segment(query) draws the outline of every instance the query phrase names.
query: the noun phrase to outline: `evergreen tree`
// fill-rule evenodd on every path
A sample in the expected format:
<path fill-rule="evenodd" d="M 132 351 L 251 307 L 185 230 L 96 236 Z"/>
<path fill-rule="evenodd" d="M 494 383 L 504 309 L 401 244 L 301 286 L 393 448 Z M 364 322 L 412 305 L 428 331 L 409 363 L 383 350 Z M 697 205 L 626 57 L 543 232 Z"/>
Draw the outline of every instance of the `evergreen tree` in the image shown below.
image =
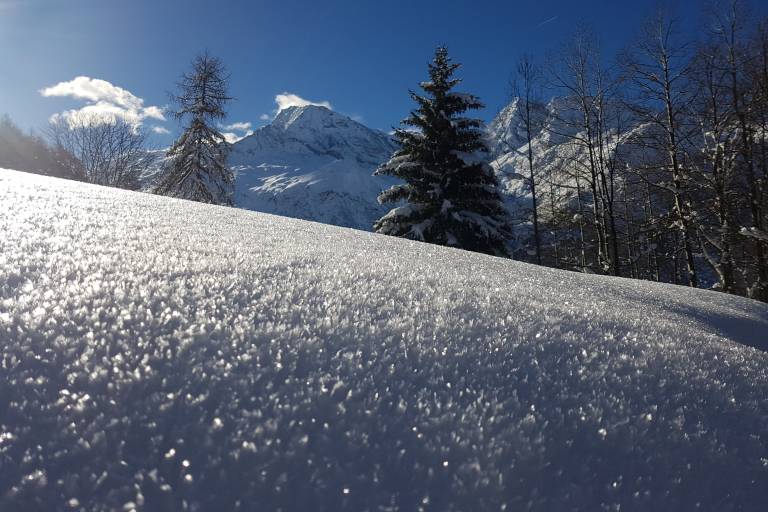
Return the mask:
<path fill-rule="evenodd" d="M 464 112 L 484 107 L 476 96 L 450 91 L 461 81 L 452 75 L 460 65 L 452 63 L 445 47 L 438 47 L 429 69 L 430 80 L 419 84 L 426 94 L 422 97 L 411 90 L 410 95 L 419 106 L 401 123 L 405 128 L 395 130 L 395 137 L 400 146 L 390 161 L 380 167 L 375 174 L 395 176 L 405 182 L 382 192 L 378 199 L 381 204 L 404 201 L 408 204 L 394 208 L 374 224 L 375 232 L 501 256 L 509 255 L 504 244 L 510 235 L 506 211 L 499 193 L 497 179 L 489 165 L 479 159 L 478 155 L 488 151 L 482 140 L 481 121 L 463 116 Z"/>
<path fill-rule="evenodd" d="M 181 92 L 172 98 L 178 107 L 174 114 L 177 119 L 191 119 L 182 135 L 167 152 L 168 162 L 164 175 L 156 189 L 156 193 L 209 203 L 230 205 L 233 180 L 232 172 L 226 165 L 228 147 L 223 136 L 213 126 L 213 120 L 225 118 L 224 106 L 231 99 L 227 93 L 227 77 L 222 61 L 203 53 L 193 61 L 191 72 L 184 74 L 178 85 Z"/>

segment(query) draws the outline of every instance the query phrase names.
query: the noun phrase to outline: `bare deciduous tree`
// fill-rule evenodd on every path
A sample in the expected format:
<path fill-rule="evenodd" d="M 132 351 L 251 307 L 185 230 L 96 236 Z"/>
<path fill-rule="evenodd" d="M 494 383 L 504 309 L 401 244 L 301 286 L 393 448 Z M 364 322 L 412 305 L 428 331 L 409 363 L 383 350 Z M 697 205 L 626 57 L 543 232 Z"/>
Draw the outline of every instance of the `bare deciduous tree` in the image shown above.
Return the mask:
<path fill-rule="evenodd" d="M 551 133 L 567 140 L 574 152 L 586 156 L 571 161 L 571 178 L 586 184 L 585 196 L 581 195 L 579 185 L 578 202 L 586 201 L 590 209 L 592 233 L 596 239 L 595 248 L 595 265 L 598 270 L 620 275 L 621 271 L 619 248 L 619 237 L 615 207 L 616 193 L 615 174 L 617 170 L 617 142 L 621 129 L 621 116 L 616 110 L 617 103 L 614 98 L 616 80 L 603 66 L 599 46 L 593 34 L 583 29 L 577 32 L 571 43 L 549 66 L 548 74 L 550 85 L 564 97 L 561 110 L 554 113 L 555 127 L 547 128 Z"/>
<path fill-rule="evenodd" d="M 145 149 L 146 135 L 139 127 L 119 117 L 106 117 L 93 114 L 79 114 L 54 119 L 48 129 L 48 135 L 53 145 L 74 156 L 68 163 L 72 174 L 90 183 L 134 190 L 140 189 L 140 177 L 152 166 L 153 158 Z"/>
<path fill-rule="evenodd" d="M 526 65 L 522 63 L 523 87 L 518 88 L 519 132 L 522 136 L 513 149 L 515 165 L 535 179 L 538 227 L 523 243 L 536 244 L 536 231 L 546 237 L 542 244 L 543 257 L 530 253 L 531 259 L 586 272 L 612 272 L 638 278 L 707 287 L 768 302 L 768 20 L 753 20 L 747 13 L 745 0 L 728 0 L 712 8 L 701 43 L 681 39 L 672 16 L 660 14 L 649 21 L 640 39 L 618 59 L 623 72 L 619 77 L 604 65 L 592 36 L 583 30 L 549 63 L 546 76 L 555 96 L 549 103 L 541 132 L 533 138 L 534 153 L 526 155 L 525 91 Z"/>
<path fill-rule="evenodd" d="M 517 66 L 517 78 L 512 85 L 512 93 L 518 102 L 517 114 L 523 125 L 527 147 L 526 155 L 529 169 L 529 186 L 532 197 L 532 219 L 536 260 L 538 264 L 542 264 L 542 245 L 539 224 L 537 188 L 537 181 L 534 168 L 534 157 L 532 143 L 534 134 L 539 131 L 540 117 L 535 112 L 543 108 L 539 93 L 541 76 L 539 70 L 528 55 L 522 57 Z"/>
<path fill-rule="evenodd" d="M 639 120 L 653 127 L 637 143 L 657 150 L 661 159 L 656 170 L 667 175 L 662 182 L 654 182 L 655 186 L 662 187 L 671 194 L 673 206 L 673 224 L 677 229 L 685 259 L 687 281 L 690 286 L 697 287 L 699 282 L 694 256 L 695 230 L 690 210 L 689 171 L 684 165 L 684 147 L 689 134 L 689 107 L 693 97 L 688 76 L 690 62 L 689 45 L 679 42 L 675 22 L 662 12 L 644 26 L 643 37 L 638 41 L 635 51 L 624 56 L 623 63 L 628 78 L 636 94 L 629 104 Z"/>

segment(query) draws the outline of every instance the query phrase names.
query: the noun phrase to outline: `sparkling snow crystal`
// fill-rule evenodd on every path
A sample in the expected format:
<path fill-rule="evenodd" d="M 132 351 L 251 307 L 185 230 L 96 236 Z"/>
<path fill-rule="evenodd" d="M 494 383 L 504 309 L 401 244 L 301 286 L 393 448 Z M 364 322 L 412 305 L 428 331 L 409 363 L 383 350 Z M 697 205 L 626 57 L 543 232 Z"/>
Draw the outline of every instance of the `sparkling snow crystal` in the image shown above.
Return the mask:
<path fill-rule="evenodd" d="M 377 510 L 764 510 L 768 499 L 768 353 L 764 352 L 768 335 L 768 306 L 741 298 L 675 286 L 571 273 L 348 229 L 1 170 L 0 187 L 0 510 Z"/>

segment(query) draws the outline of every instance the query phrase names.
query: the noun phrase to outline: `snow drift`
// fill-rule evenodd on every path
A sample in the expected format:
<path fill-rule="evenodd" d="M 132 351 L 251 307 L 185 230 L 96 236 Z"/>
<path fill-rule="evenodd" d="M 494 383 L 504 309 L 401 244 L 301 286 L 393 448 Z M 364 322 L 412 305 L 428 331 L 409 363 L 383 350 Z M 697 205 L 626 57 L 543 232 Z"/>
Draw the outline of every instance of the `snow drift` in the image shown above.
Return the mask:
<path fill-rule="evenodd" d="M 4 170 L 0 172 L 0 463 L 0 510 L 684 510 L 761 510 L 768 501 L 768 353 L 747 345 L 766 347 L 768 307 L 746 299 L 667 285 L 572 273 L 316 223 L 105 188 Z"/>

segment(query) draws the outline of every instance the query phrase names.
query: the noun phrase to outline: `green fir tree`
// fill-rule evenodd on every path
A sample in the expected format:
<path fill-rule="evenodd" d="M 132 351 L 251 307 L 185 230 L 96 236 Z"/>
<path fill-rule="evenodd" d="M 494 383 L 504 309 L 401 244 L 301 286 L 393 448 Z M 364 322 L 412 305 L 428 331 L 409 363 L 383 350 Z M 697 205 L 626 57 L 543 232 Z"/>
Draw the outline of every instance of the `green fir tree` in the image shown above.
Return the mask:
<path fill-rule="evenodd" d="M 506 242 L 511 235 L 506 210 L 499 192 L 498 182 L 492 169 L 482 158 L 487 151 L 483 140 L 482 121 L 464 116 L 467 111 L 484 108 L 478 98 L 473 95 L 451 91 L 461 80 L 452 76 L 460 65 L 452 63 L 446 48 L 438 47 L 429 69 L 430 80 L 419 85 L 426 92 L 423 96 L 411 91 L 410 95 L 418 106 L 401 124 L 405 127 L 395 130 L 395 138 L 400 146 L 389 162 L 381 166 L 374 174 L 394 176 L 406 182 L 394 186 L 381 193 L 378 199 L 380 203 L 406 203 L 393 209 L 374 224 L 374 230 L 380 233 L 500 256 L 508 256 Z"/>

